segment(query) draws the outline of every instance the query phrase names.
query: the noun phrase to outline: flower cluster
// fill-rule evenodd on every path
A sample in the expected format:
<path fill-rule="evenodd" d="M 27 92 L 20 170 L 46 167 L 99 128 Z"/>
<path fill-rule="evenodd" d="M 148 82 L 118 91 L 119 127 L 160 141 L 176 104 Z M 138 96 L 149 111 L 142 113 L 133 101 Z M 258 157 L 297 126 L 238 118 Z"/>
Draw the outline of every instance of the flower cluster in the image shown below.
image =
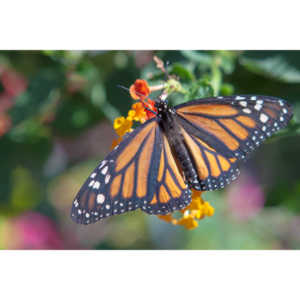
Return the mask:
<path fill-rule="evenodd" d="M 154 102 L 150 99 L 148 97 L 152 91 L 164 89 L 169 85 L 162 85 L 150 87 L 146 81 L 138 78 L 130 88 L 130 94 L 133 99 L 141 101 L 133 104 L 126 118 L 122 116 L 114 120 L 114 129 L 119 137 L 118 139 L 113 141 L 113 148 L 121 142 L 123 136 L 128 132 L 132 131 L 133 121 L 142 123 L 155 116 L 151 111 L 155 111 Z M 207 202 L 202 199 L 202 192 L 194 190 L 192 190 L 192 201 L 187 207 L 180 211 L 181 217 L 176 218 L 171 214 L 158 216 L 160 219 L 165 221 L 174 225 L 179 225 L 183 226 L 187 229 L 195 229 L 198 225 L 197 220 L 201 220 L 206 216 L 212 216 L 214 213 L 214 208 Z M 146 105 L 150 110 L 145 109 Z"/>
<path fill-rule="evenodd" d="M 27 86 L 27 82 L 25 78 L 20 74 L 13 70 L 7 67 L 0 65 L 0 85 L 3 89 L 0 94 L 0 137 L 6 133 L 11 128 L 12 124 L 11 119 L 7 112 L 11 108 L 12 108 L 15 103 L 15 98 L 20 94 L 26 90 Z"/>
<path fill-rule="evenodd" d="M 145 109 L 145 106 L 154 111 L 156 110 L 154 106 L 155 102 L 146 97 L 151 93 L 151 89 L 145 80 L 137 79 L 134 84 L 130 88 L 130 93 L 131 97 L 135 100 L 142 100 L 133 104 L 131 108 L 128 112 L 128 114 L 126 118 L 122 116 L 115 119 L 113 125 L 114 129 L 118 135 L 118 139 L 113 141 L 112 148 L 113 148 L 122 141 L 122 137 L 128 132 L 132 131 L 133 121 L 142 123 L 155 116 L 152 112 Z"/>
<path fill-rule="evenodd" d="M 197 191 L 192 189 L 192 200 L 190 204 L 182 210 L 180 211 L 182 215 L 183 216 L 178 219 L 174 218 L 171 214 L 158 216 L 161 219 L 174 225 L 181 225 L 185 227 L 187 229 L 192 229 L 197 228 L 198 224 L 197 220 L 201 220 L 202 219 L 206 216 L 212 216 L 214 213 L 214 208 L 207 202 L 203 200 L 201 196 L 203 192 Z"/>

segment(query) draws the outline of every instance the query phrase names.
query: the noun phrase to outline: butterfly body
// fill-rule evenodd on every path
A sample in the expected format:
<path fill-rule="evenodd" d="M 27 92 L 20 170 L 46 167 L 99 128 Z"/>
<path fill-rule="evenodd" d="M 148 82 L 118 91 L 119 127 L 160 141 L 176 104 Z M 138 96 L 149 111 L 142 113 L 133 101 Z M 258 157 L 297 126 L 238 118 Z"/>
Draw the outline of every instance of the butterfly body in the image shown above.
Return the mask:
<path fill-rule="evenodd" d="M 204 191 L 220 189 L 235 180 L 239 174 L 238 162 L 247 158 L 266 138 L 287 125 L 292 116 L 292 107 L 285 101 L 275 97 L 251 95 L 233 96 L 201 99 L 195 100 L 173 107 L 169 107 L 166 100 L 160 99 L 155 104 L 157 115 L 126 135 L 118 146 L 96 167 L 82 186 L 73 202 L 71 217 L 75 222 L 83 224 L 90 224 L 109 216 L 116 215 L 138 209 L 150 214 L 164 215 L 186 207 L 191 201 L 191 188 Z"/>
<path fill-rule="evenodd" d="M 174 108 L 167 105 L 167 101 L 159 99 L 156 103 L 155 107 L 157 108 L 158 114 L 158 121 L 160 126 L 162 130 L 165 134 L 170 144 L 172 153 L 177 157 L 177 163 L 182 173 L 184 174 L 185 180 L 189 187 L 197 190 L 201 190 L 201 188 L 199 180 L 193 159 L 190 152 L 187 147 L 184 143 L 184 138 L 182 134 L 179 126 L 178 117 Z"/>

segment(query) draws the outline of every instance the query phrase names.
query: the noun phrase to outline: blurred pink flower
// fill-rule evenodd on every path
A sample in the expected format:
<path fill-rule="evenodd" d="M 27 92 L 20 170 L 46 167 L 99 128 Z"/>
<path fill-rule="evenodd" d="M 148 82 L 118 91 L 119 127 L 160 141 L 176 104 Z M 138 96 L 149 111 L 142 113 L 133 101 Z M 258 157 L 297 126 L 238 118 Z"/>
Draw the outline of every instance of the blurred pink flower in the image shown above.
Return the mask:
<path fill-rule="evenodd" d="M 253 217 L 259 213 L 263 207 L 265 200 L 264 193 L 261 187 L 253 176 L 249 174 L 241 176 L 239 180 L 234 184 L 229 187 L 227 195 L 227 200 L 229 204 L 230 210 L 234 217 L 240 220 L 246 220 Z"/>
<path fill-rule="evenodd" d="M 24 91 L 26 90 L 27 86 L 27 82 L 25 78 L 20 74 L 13 70 L 6 68 L 8 69 L 4 69 L 1 73 L 1 82 L 3 86 L 4 90 L 4 94 L 5 93 L 12 98 L 16 97 Z"/>
<path fill-rule="evenodd" d="M 22 75 L 11 69 L 0 66 L 0 84 L 2 85 L 3 89 L 2 93 L 0 93 L 0 136 L 4 135 L 11 127 L 11 121 L 9 115 L 5 112 L 12 107 L 14 103 L 14 98 L 26 90 L 27 86 L 27 81 Z"/>
<path fill-rule="evenodd" d="M 63 249 L 63 242 L 60 234 L 57 230 L 54 222 L 49 218 L 45 216 L 35 212 L 30 212 L 22 215 L 11 220 L 9 224 L 9 229 L 10 235 L 6 236 L 6 241 L 4 247 L 8 249 Z"/>

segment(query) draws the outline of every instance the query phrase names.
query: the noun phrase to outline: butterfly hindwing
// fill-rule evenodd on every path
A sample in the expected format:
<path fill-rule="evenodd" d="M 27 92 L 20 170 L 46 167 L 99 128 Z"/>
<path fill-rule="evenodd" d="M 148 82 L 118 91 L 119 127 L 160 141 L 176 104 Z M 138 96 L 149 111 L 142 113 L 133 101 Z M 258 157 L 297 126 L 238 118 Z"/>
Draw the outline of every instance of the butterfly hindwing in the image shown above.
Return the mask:
<path fill-rule="evenodd" d="M 213 190 L 222 188 L 227 184 L 236 179 L 239 174 L 237 163 L 238 160 L 247 158 L 250 153 L 254 150 L 268 137 L 278 130 L 286 126 L 292 115 L 291 107 L 283 100 L 272 97 L 258 96 L 246 96 L 238 96 L 210 98 L 195 100 L 175 107 L 184 140 L 193 158 L 198 174 L 200 185 L 193 187 L 200 190 Z"/>
<path fill-rule="evenodd" d="M 172 153 L 171 148 L 166 136 L 159 130 L 159 146 L 156 150 L 160 157 L 158 171 L 152 181 L 151 184 L 155 187 L 153 195 L 150 202 L 146 200 L 141 210 L 151 214 L 159 214 L 163 215 L 183 208 L 189 204 L 191 200 L 191 192 L 184 180 L 175 158 Z"/>
<path fill-rule="evenodd" d="M 190 153 L 196 170 L 198 175 L 198 181 L 192 186 L 197 190 L 213 190 L 222 188 L 236 179 L 239 174 L 239 170 L 237 166 L 237 158 L 228 158 L 223 155 L 219 153 L 196 136 L 188 134 L 186 130 L 182 127 L 180 127 L 181 133 L 184 139 L 184 142 Z"/>
<path fill-rule="evenodd" d="M 165 214 L 176 209 L 184 208 L 190 201 L 190 195 L 176 164 L 174 164 L 172 155 L 168 148 L 168 142 L 161 131 L 157 121 L 152 119 L 137 128 L 126 136 L 123 140 L 94 170 L 81 188 L 73 202 L 71 217 L 75 222 L 85 224 L 93 223 L 101 219 L 109 216 L 123 213 L 140 208 L 144 211 L 150 214 Z M 160 176 L 162 176 L 161 180 L 157 181 Z"/>

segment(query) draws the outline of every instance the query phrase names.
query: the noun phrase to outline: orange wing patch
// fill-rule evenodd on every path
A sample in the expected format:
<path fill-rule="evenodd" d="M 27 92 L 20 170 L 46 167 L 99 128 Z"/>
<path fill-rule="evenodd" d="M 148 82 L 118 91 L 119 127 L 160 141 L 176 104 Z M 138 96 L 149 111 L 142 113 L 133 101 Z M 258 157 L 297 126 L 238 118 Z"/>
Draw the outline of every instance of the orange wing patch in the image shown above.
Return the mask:
<path fill-rule="evenodd" d="M 211 173 L 212 176 L 217 177 L 221 174 L 221 171 L 220 170 L 215 156 L 207 151 L 205 151 L 205 153 L 208 159 L 210 165 Z"/>
<path fill-rule="evenodd" d="M 165 161 L 164 154 L 165 156 L 164 149 L 162 149 L 161 154 L 159 169 L 158 174 L 157 180 L 160 182 L 162 179 L 165 166 Z"/>
<path fill-rule="evenodd" d="M 186 188 L 186 185 L 180 173 L 177 165 L 174 158 L 170 148 L 169 144 L 165 135 L 163 135 L 164 147 L 165 145 L 166 156 L 168 159 L 169 166 L 172 170 L 181 188 L 184 189 Z"/>
<path fill-rule="evenodd" d="M 113 197 L 114 197 L 119 193 L 121 181 L 122 179 L 122 175 L 120 174 L 114 178 L 111 185 L 110 190 L 110 196 Z"/>
<path fill-rule="evenodd" d="M 244 116 L 239 116 L 235 118 L 237 119 L 235 120 L 237 120 L 243 124 L 244 125 L 250 128 L 255 128 L 256 126 L 256 122 L 252 119 L 250 117 Z"/>
<path fill-rule="evenodd" d="M 224 125 L 236 136 L 242 140 L 245 140 L 248 136 L 248 131 L 244 128 L 238 124 L 238 123 L 231 119 L 220 119 L 220 122 Z"/>
<path fill-rule="evenodd" d="M 142 142 L 144 141 L 147 136 L 148 133 L 153 129 L 156 124 L 157 123 L 153 122 L 147 126 L 136 135 L 131 142 L 122 152 L 119 156 L 116 161 L 116 172 L 117 172 L 123 169 L 130 161 L 134 156 L 140 147 Z M 130 147 L 130 149 L 126 149 Z"/>
<path fill-rule="evenodd" d="M 191 105 L 184 107 L 178 109 L 177 112 L 184 113 L 196 113 L 209 115 L 214 116 L 233 116 L 239 113 L 238 112 L 235 108 L 234 108 L 227 105 L 217 104 L 203 104 L 199 105 Z"/>
<path fill-rule="evenodd" d="M 124 180 L 122 194 L 124 198 L 128 198 L 132 197 L 133 193 L 134 186 L 134 182 L 135 178 L 134 177 L 135 163 L 133 162 L 128 168 L 126 171 L 124 178 Z"/>
<path fill-rule="evenodd" d="M 169 194 L 164 186 L 165 185 L 161 185 L 160 187 L 159 194 L 159 200 L 161 203 L 165 203 L 169 202 L 169 201 L 171 198 Z"/>
<path fill-rule="evenodd" d="M 146 196 L 147 192 L 147 182 L 149 170 L 150 162 L 152 154 L 154 143 L 154 141 L 155 131 L 153 130 L 150 135 L 145 144 L 142 150 L 142 152 L 139 159 L 138 167 L 137 188 L 137 195 L 138 197 L 142 197 Z"/>
<path fill-rule="evenodd" d="M 193 156 L 198 172 L 199 178 L 203 180 L 207 178 L 209 176 L 209 172 L 202 155 L 201 151 L 197 145 L 192 139 L 181 126 L 181 131 L 185 139 L 185 141 L 187 145 Z M 201 142 L 198 138 L 199 142 Z"/>
<path fill-rule="evenodd" d="M 222 170 L 226 172 L 227 171 L 229 170 L 231 165 L 230 164 L 227 159 L 226 160 L 223 156 L 219 155 L 218 156 L 218 157 Z"/>
<path fill-rule="evenodd" d="M 218 124 L 214 120 L 203 117 L 196 116 L 192 115 L 186 115 L 185 118 L 191 122 L 202 128 L 222 141 L 230 150 L 234 150 L 238 149 L 239 145 L 239 142 L 235 139 L 225 130 Z"/>
<path fill-rule="evenodd" d="M 157 198 L 155 193 L 150 203 L 151 204 L 153 205 L 157 203 Z"/>
<path fill-rule="evenodd" d="M 180 197 L 181 193 L 181 191 L 174 181 L 168 169 L 166 172 L 166 177 L 165 182 L 173 198 L 176 198 Z"/>

